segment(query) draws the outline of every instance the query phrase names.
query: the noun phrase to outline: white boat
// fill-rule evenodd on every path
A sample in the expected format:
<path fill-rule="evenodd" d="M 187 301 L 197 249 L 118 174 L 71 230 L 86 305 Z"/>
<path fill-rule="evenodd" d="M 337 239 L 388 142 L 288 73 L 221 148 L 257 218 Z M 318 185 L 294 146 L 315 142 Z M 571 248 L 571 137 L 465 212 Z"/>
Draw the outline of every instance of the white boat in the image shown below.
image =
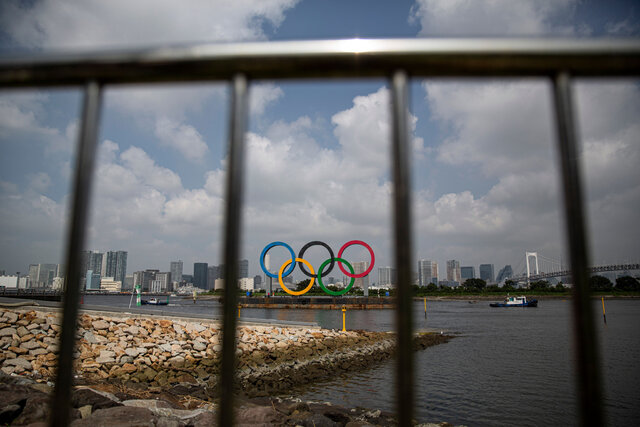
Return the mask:
<path fill-rule="evenodd" d="M 514 297 L 512 296 L 508 296 L 502 303 L 490 303 L 490 307 L 537 307 L 537 299 L 527 300 L 526 296 L 518 296 Z"/>

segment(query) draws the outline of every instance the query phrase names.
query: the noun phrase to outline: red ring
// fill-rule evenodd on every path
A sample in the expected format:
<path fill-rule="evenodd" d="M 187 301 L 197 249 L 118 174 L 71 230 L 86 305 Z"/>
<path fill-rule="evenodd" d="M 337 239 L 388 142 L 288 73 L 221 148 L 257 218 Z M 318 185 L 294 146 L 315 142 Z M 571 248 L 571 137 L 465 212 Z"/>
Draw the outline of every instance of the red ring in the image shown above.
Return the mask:
<path fill-rule="evenodd" d="M 353 240 L 348 242 L 343 245 L 338 253 L 338 258 L 343 258 L 342 255 L 346 248 L 352 245 L 359 244 L 366 248 L 369 252 L 371 256 L 371 263 L 369 267 L 366 271 L 362 273 L 357 275 L 348 273 L 344 268 L 339 260 L 337 263 L 340 269 L 347 277 L 352 278 L 360 278 L 364 277 L 369 274 L 372 270 L 374 266 L 375 262 L 375 256 L 373 251 L 371 247 L 366 243 L 362 241 L 357 240 Z"/>

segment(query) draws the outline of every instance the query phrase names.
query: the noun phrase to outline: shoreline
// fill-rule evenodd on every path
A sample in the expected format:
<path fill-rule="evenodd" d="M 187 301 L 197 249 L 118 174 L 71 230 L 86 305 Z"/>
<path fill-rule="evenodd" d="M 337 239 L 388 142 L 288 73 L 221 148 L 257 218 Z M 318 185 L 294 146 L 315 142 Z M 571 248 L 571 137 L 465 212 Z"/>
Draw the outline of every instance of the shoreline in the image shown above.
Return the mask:
<path fill-rule="evenodd" d="M 136 390 L 151 390 L 161 394 L 170 390 L 211 403 L 217 394 L 218 368 L 221 351 L 221 335 L 219 322 L 206 319 L 185 319 L 97 312 L 89 314 L 85 310 L 78 318 L 75 369 L 78 383 L 91 387 L 118 387 Z M 394 354 L 396 343 L 395 334 L 388 332 L 342 331 L 291 325 L 285 326 L 252 324 L 239 326 L 237 332 L 237 393 L 248 398 L 267 397 L 288 394 L 295 388 L 342 373 L 364 370 Z M 53 380 L 57 361 L 57 350 L 60 327 L 59 310 L 35 307 L 0 308 L 0 369 L 3 374 L 28 377 L 44 386 Z M 414 336 L 414 350 L 448 342 L 453 336 L 435 333 L 421 333 Z"/>

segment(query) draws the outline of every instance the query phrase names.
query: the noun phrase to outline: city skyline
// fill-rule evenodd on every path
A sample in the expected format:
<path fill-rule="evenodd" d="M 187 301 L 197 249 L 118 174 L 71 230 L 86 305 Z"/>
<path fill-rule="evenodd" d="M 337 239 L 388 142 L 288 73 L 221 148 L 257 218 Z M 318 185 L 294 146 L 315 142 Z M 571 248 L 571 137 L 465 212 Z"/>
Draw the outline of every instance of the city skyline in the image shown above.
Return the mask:
<path fill-rule="evenodd" d="M 508 264 L 516 267 L 524 251 L 536 251 L 552 259 L 566 259 L 550 87 L 544 80 L 453 80 L 413 79 L 410 88 L 415 261 L 429 258 L 444 268 L 447 260 L 458 259 L 466 266 L 492 262 L 498 271 Z M 170 1 L 152 7 L 163 25 L 153 25 L 146 17 L 145 7 L 134 8 L 126 2 L 112 1 L 107 11 L 97 11 L 93 2 L 81 2 L 65 15 L 46 0 L 15 5 L 12 1 L 0 4 L 0 55 L 132 48 L 181 43 L 333 38 L 498 36 L 503 37 L 638 37 L 639 25 L 633 2 L 563 1 L 540 4 L 532 0 L 512 1 L 443 2 L 424 0 L 381 3 L 278 0 L 237 5 L 221 10 L 213 3 L 189 9 Z M 317 238 L 338 249 L 348 238 L 368 241 L 376 250 L 376 266 L 393 266 L 389 130 L 389 91 L 385 80 L 310 82 L 257 82 L 251 85 L 241 257 L 251 261 L 249 275 L 261 274 L 256 264 L 262 246 L 280 238 L 297 249 Z M 225 173 L 229 91 L 224 83 L 190 85 L 106 88 L 86 248 L 129 248 L 128 272 L 154 268 L 165 271 L 171 260 L 181 259 L 189 267 L 200 260 L 216 266 L 222 262 L 222 208 Z M 0 270 L 25 272 L 30 263 L 63 264 L 70 183 L 80 103 L 78 89 L 0 92 Z M 635 80 L 603 81 L 577 80 L 574 87 L 592 265 L 640 259 L 640 232 L 636 219 L 640 206 L 639 145 L 640 90 Z M 314 266 L 327 257 L 315 253 Z M 348 259 L 368 261 L 357 253 Z"/>

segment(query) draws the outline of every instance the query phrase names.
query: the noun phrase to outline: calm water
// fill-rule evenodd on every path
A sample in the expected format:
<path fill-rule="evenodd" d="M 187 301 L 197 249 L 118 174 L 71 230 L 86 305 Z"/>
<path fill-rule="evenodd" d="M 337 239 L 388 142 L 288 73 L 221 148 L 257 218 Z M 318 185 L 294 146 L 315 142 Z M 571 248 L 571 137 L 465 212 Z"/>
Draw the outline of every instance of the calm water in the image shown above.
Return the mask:
<path fill-rule="evenodd" d="M 416 328 L 438 329 L 461 334 L 450 342 L 416 353 L 416 418 L 421 421 L 442 421 L 470 425 L 577 425 L 577 410 L 575 401 L 570 302 L 558 300 L 542 300 L 538 308 L 516 309 L 490 308 L 487 302 L 428 302 L 428 318 L 424 320 L 424 307 L 421 302 L 414 304 Z M 615 300 L 606 302 L 608 325 L 604 325 L 600 317 L 597 322 L 605 385 L 605 404 L 609 425 L 636 425 L 640 416 L 640 370 L 638 360 L 640 353 L 640 301 Z M 349 406 L 361 406 L 394 411 L 393 361 L 387 361 L 365 372 L 344 375 L 292 393 L 304 399 L 326 401 Z M 321 310 L 282 310 L 242 309 L 242 317 L 315 322 L 326 328 L 341 328 L 341 312 Z M 394 326 L 394 312 L 390 310 L 349 310 L 347 314 L 347 329 L 392 330 Z M 200 301 L 194 306 L 191 301 L 172 298 L 164 311 L 221 314 L 220 304 Z M 85 303 L 118 306 L 128 306 L 128 297 L 85 297 Z M 600 302 L 594 300 L 594 308 L 601 314 Z"/>

